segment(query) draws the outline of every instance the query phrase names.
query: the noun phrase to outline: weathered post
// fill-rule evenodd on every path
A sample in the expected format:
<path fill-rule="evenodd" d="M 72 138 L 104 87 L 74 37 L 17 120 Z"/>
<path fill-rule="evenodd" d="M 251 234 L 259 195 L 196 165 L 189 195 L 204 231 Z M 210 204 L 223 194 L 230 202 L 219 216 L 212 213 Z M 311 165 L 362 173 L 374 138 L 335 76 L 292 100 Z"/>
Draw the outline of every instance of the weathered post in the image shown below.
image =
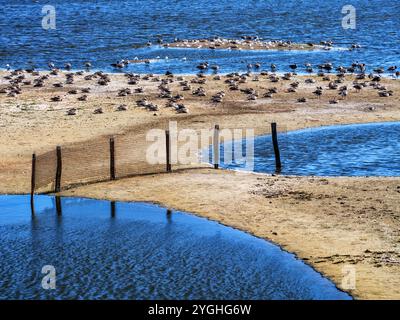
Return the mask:
<path fill-rule="evenodd" d="M 271 123 L 272 139 L 275 157 L 276 168 L 276 172 L 279 173 L 281 172 L 282 165 L 281 164 L 280 154 L 277 136 L 277 124 L 275 123 Z"/>
<path fill-rule="evenodd" d="M 30 197 L 31 211 L 32 215 L 34 215 L 34 196 L 36 180 L 36 153 L 32 154 L 32 159 L 31 178 L 31 199 Z"/>
<path fill-rule="evenodd" d="M 170 142 L 170 134 L 169 130 L 167 130 L 165 131 L 166 139 L 166 170 L 167 172 L 171 172 L 172 168 L 171 169 L 171 164 L 170 147 L 171 149 Z"/>
<path fill-rule="evenodd" d="M 214 168 L 217 169 L 219 168 L 220 159 L 220 155 L 219 148 L 220 148 L 219 143 L 219 125 L 215 125 L 213 139 L 213 160 Z"/>
<path fill-rule="evenodd" d="M 55 191 L 53 192 L 57 193 L 61 191 L 61 186 L 62 168 L 62 159 L 61 146 L 57 146 L 56 149 L 56 154 L 57 162 L 55 182 Z"/>
<path fill-rule="evenodd" d="M 113 137 L 110 137 L 109 143 L 110 151 L 110 180 L 115 180 L 116 176 L 115 171 L 115 142 Z"/>

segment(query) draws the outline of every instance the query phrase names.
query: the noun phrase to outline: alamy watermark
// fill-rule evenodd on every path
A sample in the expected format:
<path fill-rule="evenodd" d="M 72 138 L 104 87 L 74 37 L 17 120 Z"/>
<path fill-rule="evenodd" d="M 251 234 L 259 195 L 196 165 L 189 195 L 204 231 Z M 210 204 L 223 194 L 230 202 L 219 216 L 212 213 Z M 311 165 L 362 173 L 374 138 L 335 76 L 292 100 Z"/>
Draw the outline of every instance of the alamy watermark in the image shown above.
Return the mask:
<path fill-rule="evenodd" d="M 354 6 L 350 5 L 346 5 L 342 7 L 342 11 L 340 12 L 345 15 L 342 19 L 342 28 L 345 29 L 356 29 L 356 9 Z"/>
<path fill-rule="evenodd" d="M 352 290 L 356 289 L 356 270 L 355 266 L 351 265 L 346 265 L 342 267 L 342 280 L 341 285 L 342 289 L 347 290 Z"/>
<path fill-rule="evenodd" d="M 220 143 L 224 141 L 224 146 L 222 152 L 222 165 L 228 166 L 232 164 L 239 165 L 242 169 L 252 171 L 254 168 L 254 129 L 224 129 L 216 131 L 218 129 L 202 129 L 199 131 L 192 129 L 179 129 L 176 121 L 169 121 L 170 145 L 170 164 L 193 165 L 203 163 L 209 163 L 211 154 L 211 160 L 220 164 Z M 166 142 L 165 131 L 161 129 L 150 129 L 146 135 L 146 141 L 151 143 L 146 150 L 146 159 L 147 163 L 153 165 L 166 163 Z"/>
<path fill-rule="evenodd" d="M 56 289 L 56 270 L 54 266 L 50 265 L 46 265 L 42 267 L 41 273 L 46 275 L 42 278 L 41 284 L 42 288 L 46 290 L 52 290 Z"/>
<path fill-rule="evenodd" d="M 50 5 L 46 5 L 42 7 L 42 14 L 44 14 L 41 24 L 42 24 L 42 28 L 46 30 L 52 29 L 56 29 L 56 10 L 54 6 Z"/>

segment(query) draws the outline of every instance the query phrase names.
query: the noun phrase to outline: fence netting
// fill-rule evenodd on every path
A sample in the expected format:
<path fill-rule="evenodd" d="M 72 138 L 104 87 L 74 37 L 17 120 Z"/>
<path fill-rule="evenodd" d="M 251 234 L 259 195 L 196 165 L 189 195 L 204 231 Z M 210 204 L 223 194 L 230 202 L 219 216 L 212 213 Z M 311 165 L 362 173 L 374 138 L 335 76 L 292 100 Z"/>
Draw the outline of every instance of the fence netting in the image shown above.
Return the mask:
<path fill-rule="evenodd" d="M 128 133 L 121 135 L 99 137 L 92 141 L 71 145 L 61 146 L 62 171 L 61 178 L 61 189 L 88 183 L 106 181 L 111 179 L 111 139 L 113 139 L 114 149 L 115 179 L 138 175 L 162 173 L 167 171 L 167 142 L 165 130 L 155 129 L 137 133 Z M 198 152 L 202 146 L 200 139 L 193 139 L 198 133 L 194 131 L 180 137 L 172 132 L 169 141 L 170 150 L 169 159 L 172 170 L 177 170 L 202 166 L 204 168 L 206 160 L 202 164 L 201 152 Z M 36 157 L 36 177 L 35 188 L 36 192 L 54 192 L 57 167 L 57 156 L 56 147 L 54 150 Z"/>
<path fill-rule="evenodd" d="M 114 137 L 115 147 L 116 177 L 119 178 L 127 176 L 143 174 L 158 173 L 166 171 L 166 150 L 165 152 L 166 144 L 165 133 L 163 130 L 159 135 L 157 141 L 147 141 L 145 132 L 133 135 L 129 134 Z M 152 146 L 158 141 L 159 146 L 158 153 L 154 149 L 154 155 L 152 158 Z"/>
<path fill-rule="evenodd" d="M 213 128 L 180 129 L 163 126 L 163 129 L 143 129 L 139 131 L 131 131 L 120 135 L 99 137 L 93 140 L 72 145 L 61 146 L 61 189 L 83 184 L 111 180 L 114 175 L 116 179 L 138 175 L 163 173 L 167 172 L 167 162 L 168 160 L 172 171 L 191 168 L 208 167 L 212 164 L 218 163 L 220 168 L 241 168 L 251 171 L 257 171 L 257 164 L 254 160 L 255 155 L 262 159 L 266 159 L 265 166 L 274 168 L 274 153 L 270 136 L 271 131 L 265 130 L 266 138 L 260 138 L 255 142 L 255 134 L 259 134 L 257 128 Z M 56 146 L 53 150 L 36 157 L 36 170 L 35 188 L 36 192 L 53 192 L 56 186 L 57 160 Z M 282 141 L 281 150 L 284 157 L 286 141 Z M 281 130 L 279 139 L 284 139 L 285 134 Z M 168 129 L 168 143 L 165 129 Z M 167 157 L 167 145 L 169 152 L 169 157 Z M 215 131 L 218 132 L 216 141 Z"/>
<path fill-rule="evenodd" d="M 36 159 L 35 181 L 35 185 L 37 190 L 43 191 L 52 190 L 54 189 L 54 184 L 55 180 L 57 163 L 56 150 L 53 150 L 37 156 Z"/>
<path fill-rule="evenodd" d="M 62 170 L 61 187 L 92 182 L 95 181 L 102 181 L 107 180 L 110 174 L 109 163 L 110 163 L 109 142 L 109 137 L 99 137 L 94 140 L 74 146 L 64 146 L 61 148 L 62 160 Z"/>

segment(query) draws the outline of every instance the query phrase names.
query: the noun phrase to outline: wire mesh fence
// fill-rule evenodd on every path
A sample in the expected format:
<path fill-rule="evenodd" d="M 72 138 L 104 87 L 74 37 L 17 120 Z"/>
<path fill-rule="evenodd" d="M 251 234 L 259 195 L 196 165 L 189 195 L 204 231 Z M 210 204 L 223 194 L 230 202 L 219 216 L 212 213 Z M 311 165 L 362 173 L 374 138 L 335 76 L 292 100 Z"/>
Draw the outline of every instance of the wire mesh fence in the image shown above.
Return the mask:
<path fill-rule="evenodd" d="M 95 181 L 105 181 L 109 176 L 109 165 L 110 161 L 109 148 L 109 137 L 100 137 L 93 141 L 87 142 L 78 146 L 68 146 L 62 147 L 62 167 L 61 186 L 62 188 L 68 186 L 87 183 Z"/>
<path fill-rule="evenodd" d="M 163 131 L 160 136 L 158 155 L 157 159 L 153 159 L 149 157 L 154 141 L 147 141 L 145 133 L 136 134 L 133 136 L 129 134 L 115 138 L 115 164 L 116 162 L 115 171 L 116 177 L 119 178 L 134 175 L 155 173 L 166 172 L 166 150 L 165 152 L 166 145 L 165 134 Z M 158 160 L 156 161 L 150 161 L 152 160 Z"/>
<path fill-rule="evenodd" d="M 57 163 L 56 150 L 53 150 L 37 156 L 36 159 L 35 182 L 34 189 L 39 188 L 37 189 L 50 190 L 54 190 L 54 186 L 56 174 Z"/>
<path fill-rule="evenodd" d="M 122 135 L 98 137 L 94 140 L 73 145 L 59 146 L 53 150 L 37 156 L 32 164 L 32 193 L 40 193 L 57 192 L 78 185 L 105 181 L 138 175 L 163 173 L 167 171 L 208 166 L 212 163 L 218 169 L 221 160 L 225 163 L 224 168 L 230 168 L 226 163 L 242 160 L 248 161 L 247 165 L 253 165 L 252 140 L 254 133 L 252 129 L 246 130 L 235 128 L 220 128 L 217 124 L 215 127 L 206 129 L 184 129 L 179 131 L 175 128 L 167 130 L 158 129 L 142 130 L 138 132 L 128 132 Z M 274 152 L 279 159 L 279 151 L 276 144 Z"/>

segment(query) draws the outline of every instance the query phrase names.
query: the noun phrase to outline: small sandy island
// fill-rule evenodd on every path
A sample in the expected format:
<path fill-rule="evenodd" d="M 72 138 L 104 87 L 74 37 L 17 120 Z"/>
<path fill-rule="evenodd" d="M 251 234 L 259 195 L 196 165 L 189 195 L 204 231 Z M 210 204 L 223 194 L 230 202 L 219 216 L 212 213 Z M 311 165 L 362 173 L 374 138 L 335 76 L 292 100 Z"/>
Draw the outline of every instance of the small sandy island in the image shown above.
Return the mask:
<path fill-rule="evenodd" d="M 333 47 L 333 43 L 330 41 L 322 41 L 318 44 L 312 43 L 294 43 L 290 41 L 278 40 L 262 40 L 255 37 L 244 37 L 241 39 L 230 39 L 220 38 L 207 39 L 179 39 L 171 43 L 167 43 L 163 44 L 164 47 L 179 48 L 209 49 L 220 49 L 243 50 L 278 50 L 282 51 L 289 50 L 309 51 L 316 50 L 329 50 Z M 353 49 L 358 47 L 357 45 L 353 45 Z"/>
<path fill-rule="evenodd" d="M 208 129 L 216 124 L 223 128 L 254 128 L 256 134 L 268 133 L 271 122 L 277 122 L 280 130 L 291 130 L 325 125 L 390 121 L 400 121 L 400 81 L 391 78 L 373 79 L 358 79 L 353 75 L 339 76 L 332 74 L 303 76 L 265 73 L 196 76 L 107 74 L 99 72 L 41 72 L 37 73 L 17 72 L 0 72 L 0 193 L 28 193 L 30 189 L 30 161 L 32 152 L 42 153 L 51 150 L 57 145 L 79 148 L 82 142 L 96 141 L 99 137 L 120 134 L 139 139 L 149 128 L 164 128 L 172 120 L 177 121 L 179 128 Z M 149 201 L 203 216 L 273 241 L 306 261 L 342 288 L 343 266 L 354 266 L 356 274 L 356 288 L 348 291 L 357 298 L 400 298 L 400 178 L 328 178 L 275 176 L 200 168 L 164 174 L 140 176 L 106 183 L 90 185 L 66 191 L 63 195 L 68 195 L 132 201 Z M 89 159 L 85 165 L 96 165 L 96 159 Z"/>

